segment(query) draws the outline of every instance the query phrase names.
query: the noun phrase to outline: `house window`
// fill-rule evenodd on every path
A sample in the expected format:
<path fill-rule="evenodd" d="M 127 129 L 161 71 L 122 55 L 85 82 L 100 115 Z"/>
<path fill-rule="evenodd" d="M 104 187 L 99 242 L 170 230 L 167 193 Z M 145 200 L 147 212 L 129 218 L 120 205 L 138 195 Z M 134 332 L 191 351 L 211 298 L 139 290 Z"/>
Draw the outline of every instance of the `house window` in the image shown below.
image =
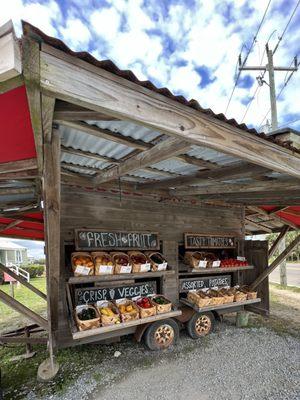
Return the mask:
<path fill-rule="evenodd" d="M 20 264 L 21 262 L 22 264 L 22 254 L 20 250 L 16 250 L 16 263 Z"/>

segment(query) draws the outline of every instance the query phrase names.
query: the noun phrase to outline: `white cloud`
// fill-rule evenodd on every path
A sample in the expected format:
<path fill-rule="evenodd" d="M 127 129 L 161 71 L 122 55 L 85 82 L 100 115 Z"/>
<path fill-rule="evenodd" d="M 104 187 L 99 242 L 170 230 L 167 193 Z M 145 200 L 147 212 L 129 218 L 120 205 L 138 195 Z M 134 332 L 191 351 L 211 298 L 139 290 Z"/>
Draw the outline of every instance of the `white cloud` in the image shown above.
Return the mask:
<path fill-rule="evenodd" d="M 90 20 L 91 20 L 91 24 L 95 32 L 100 36 L 108 40 L 113 40 L 116 36 L 120 28 L 121 19 L 121 15 L 116 9 L 112 8 L 102 8 L 104 9 L 94 11 L 91 15 Z"/>
<path fill-rule="evenodd" d="M 83 23 L 80 19 L 76 18 L 71 18 L 67 20 L 65 28 L 60 28 L 61 33 L 63 36 L 64 40 L 68 42 L 70 46 L 76 49 L 81 49 L 79 50 L 85 49 L 88 45 L 89 41 L 91 38 L 91 34 L 89 30 Z"/>
<path fill-rule="evenodd" d="M 178 93 L 180 90 L 192 97 L 196 94 L 198 94 L 197 88 L 201 81 L 201 78 L 192 65 L 187 65 L 189 66 L 185 66 L 177 68 L 173 68 L 171 71 L 169 83 L 172 88 Z"/>

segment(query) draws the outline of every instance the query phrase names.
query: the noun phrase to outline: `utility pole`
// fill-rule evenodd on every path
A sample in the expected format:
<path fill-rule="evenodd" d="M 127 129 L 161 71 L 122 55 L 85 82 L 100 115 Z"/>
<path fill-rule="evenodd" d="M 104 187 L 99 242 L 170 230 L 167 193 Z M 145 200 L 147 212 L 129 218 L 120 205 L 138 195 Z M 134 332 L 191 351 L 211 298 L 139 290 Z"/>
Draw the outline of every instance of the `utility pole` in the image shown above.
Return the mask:
<path fill-rule="evenodd" d="M 279 67 L 274 66 L 273 59 L 273 51 L 269 47 L 266 43 L 266 52 L 268 61 L 267 65 L 263 66 L 243 66 L 240 56 L 239 58 L 239 71 L 261 71 L 264 73 L 257 77 L 258 84 L 261 86 L 266 83 L 269 87 L 270 96 L 271 116 L 271 127 L 270 132 L 274 131 L 278 129 L 277 108 L 277 103 L 275 83 L 275 71 L 294 72 L 298 70 L 298 66 L 297 57 L 294 58 L 294 67 Z M 286 261 L 284 260 L 280 265 L 280 284 L 285 287 L 287 284 Z M 279 248 L 280 252 L 284 252 L 286 245 L 286 239 L 284 238 L 281 242 Z M 268 72 L 269 78 L 269 84 L 263 79 L 266 72 Z"/>
<path fill-rule="evenodd" d="M 276 93 L 275 82 L 275 71 L 288 72 L 294 72 L 298 70 L 298 66 L 297 57 L 294 58 L 294 67 L 286 67 L 274 66 L 273 59 L 273 52 L 266 43 L 266 52 L 268 61 L 267 65 L 263 66 L 243 66 L 242 60 L 239 56 L 239 71 L 263 71 L 263 76 L 258 76 L 257 79 L 259 85 L 267 84 L 269 86 L 270 94 L 271 116 L 272 123 L 271 124 L 271 131 L 275 131 L 278 127 L 277 114 Z M 269 78 L 269 84 L 263 78 L 266 72 L 268 72 Z"/>

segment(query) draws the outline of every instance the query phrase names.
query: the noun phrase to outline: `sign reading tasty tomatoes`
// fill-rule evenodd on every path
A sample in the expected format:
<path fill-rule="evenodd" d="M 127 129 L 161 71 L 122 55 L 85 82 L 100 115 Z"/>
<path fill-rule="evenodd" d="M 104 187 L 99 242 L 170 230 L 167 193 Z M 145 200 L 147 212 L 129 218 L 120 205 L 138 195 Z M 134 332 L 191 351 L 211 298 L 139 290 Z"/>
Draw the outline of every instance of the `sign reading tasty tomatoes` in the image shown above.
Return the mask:
<path fill-rule="evenodd" d="M 90 229 L 77 229 L 75 232 L 75 244 L 77 250 L 97 250 L 101 249 L 128 250 L 132 249 L 141 250 L 159 250 L 159 238 L 157 233 L 128 231 L 105 231 Z"/>
<path fill-rule="evenodd" d="M 91 304 L 103 300 L 114 300 L 124 298 L 129 298 L 146 296 L 156 294 L 157 288 L 155 281 L 144 282 L 135 284 L 116 287 L 112 287 L 102 288 L 96 287 L 75 289 L 75 305 Z"/>
<path fill-rule="evenodd" d="M 184 233 L 185 245 L 185 249 L 215 249 L 236 248 L 236 239 L 232 236 L 208 236 L 200 234 L 194 233 Z"/>

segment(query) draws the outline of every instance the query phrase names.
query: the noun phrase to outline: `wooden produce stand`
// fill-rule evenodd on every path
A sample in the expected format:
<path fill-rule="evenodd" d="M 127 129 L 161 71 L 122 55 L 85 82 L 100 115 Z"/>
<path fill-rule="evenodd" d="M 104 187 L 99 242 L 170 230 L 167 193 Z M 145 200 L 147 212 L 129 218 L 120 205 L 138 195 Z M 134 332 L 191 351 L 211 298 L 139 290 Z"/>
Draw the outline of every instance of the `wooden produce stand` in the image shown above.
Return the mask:
<path fill-rule="evenodd" d="M 8 62 L 0 65 L 0 121 L 6 134 L 7 151 L 0 153 L 0 236 L 45 241 L 47 284 L 47 296 L 27 283 L 27 287 L 47 301 L 47 320 L 0 290 L 0 300 L 25 315 L 35 323 L 24 336 L 20 331 L 1 336 L 0 341 L 32 343 L 42 339 L 47 341 L 50 357 L 39 367 L 39 376 L 47 380 L 58 372 L 55 356 L 56 349 L 85 343 L 109 341 L 133 333 L 138 341 L 144 338 L 149 348 L 163 348 L 175 343 L 180 328 L 186 328 L 191 336 L 196 338 L 210 332 L 214 320 L 225 312 L 248 310 L 269 315 L 268 275 L 293 249 L 300 241 L 300 234 L 268 268 L 268 242 L 245 240 L 245 236 L 260 233 L 280 232 L 280 241 L 289 229 L 297 229 L 299 223 L 286 216 L 288 211 L 298 213 L 300 166 L 300 155 L 290 136 L 288 142 L 282 142 L 278 136 L 270 138 L 220 114 L 202 108 L 197 101 L 175 96 L 165 88 L 157 88 L 150 81 L 140 82 L 131 71 L 121 71 L 110 61 L 98 61 L 86 52 L 75 53 L 58 39 L 50 37 L 24 21 L 21 41 L 16 40 L 12 22 L 0 28 L 0 56 Z M 172 304 L 172 308 L 163 313 L 105 326 L 93 311 L 81 313 L 95 317 L 92 329 L 80 330 L 74 311 L 77 306 L 91 307 L 99 301 L 117 302 L 122 298 L 130 299 L 155 294 L 165 296 Z M 149 252 L 159 252 L 167 263 L 167 270 L 151 266 L 151 271 L 119 273 L 119 268 L 114 264 L 114 274 L 95 275 L 94 269 L 89 275 L 84 275 L 91 266 L 80 261 L 74 275 L 72 254 L 78 251 L 85 253 L 142 251 L 149 257 Z M 232 287 L 247 284 L 253 292 L 257 290 L 257 299 L 216 305 L 213 293 L 220 299 L 223 294 L 212 292 L 213 307 L 197 307 L 189 301 L 188 292 L 192 290 Z M 186 251 L 209 253 L 209 268 L 197 265 L 190 268 L 184 261 Z M 47 336 L 43 338 L 29 337 L 38 329 L 43 329 Z M 233 261 L 238 257 L 244 257 L 249 264 L 237 266 Z M 8 273 L 8 269 L 0 263 L 0 271 Z"/>

